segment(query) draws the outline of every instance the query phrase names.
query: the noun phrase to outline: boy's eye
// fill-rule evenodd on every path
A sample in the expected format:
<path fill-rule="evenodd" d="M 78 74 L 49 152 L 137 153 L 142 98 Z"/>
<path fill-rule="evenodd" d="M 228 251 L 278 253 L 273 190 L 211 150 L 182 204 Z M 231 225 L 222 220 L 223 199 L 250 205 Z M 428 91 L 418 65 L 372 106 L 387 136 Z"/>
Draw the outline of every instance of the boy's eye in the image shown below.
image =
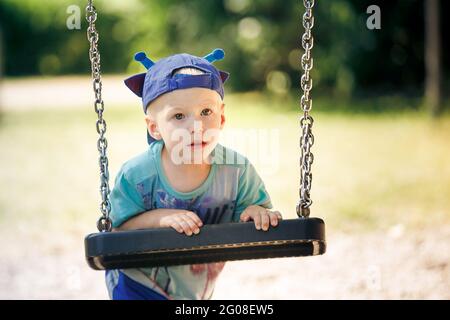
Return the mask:
<path fill-rule="evenodd" d="M 203 116 L 207 116 L 211 114 L 212 112 L 213 111 L 209 108 L 206 108 L 202 110 L 201 115 Z"/>
<path fill-rule="evenodd" d="M 180 120 L 181 120 L 185 117 L 184 116 L 182 113 L 178 113 L 174 115 L 175 119 Z"/>

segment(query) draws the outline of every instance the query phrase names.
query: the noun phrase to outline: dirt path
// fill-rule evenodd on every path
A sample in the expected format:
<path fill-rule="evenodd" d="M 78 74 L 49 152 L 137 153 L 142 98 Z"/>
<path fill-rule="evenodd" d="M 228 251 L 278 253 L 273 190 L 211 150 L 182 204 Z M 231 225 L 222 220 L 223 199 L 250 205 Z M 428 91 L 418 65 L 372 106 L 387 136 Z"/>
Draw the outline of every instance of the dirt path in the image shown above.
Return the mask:
<path fill-rule="evenodd" d="M 64 76 L 51 78 L 37 77 L 10 79 L 0 82 L 0 108 L 6 110 L 24 110 L 46 108 L 76 108 L 88 106 L 92 106 L 94 97 L 92 86 L 92 82 L 89 76 Z M 117 105 L 136 104 L 137 100 L 129 91 L 123 83 L 126 76 L 111 76 L 110 75 L 102 77 L 102 96 L 104 100 L 108 105 L 113 104 Z"/>
<path fill-rule="evenodd" d="M 450 293 L 450 230 L 435 232 L 431 230 L 420 234 L 402 235 L 394 228 L 388 236 L 382 233 L 360 236 L 341 235 L 329 240 L 328 252 L 324 256 L 299 259 L 293 258 L 273 260 L 266 260 L 262 263 L 255 261 L 240 262 L 229 264 L 216 288 L 215 299 L 243 298 L 272 299 L 436 299 L 450 299 Z"/>
<path fill-rule="evenodd" d="M 291 258 L 229 262 L 219 278 L 214 295 L 214 299 L 401 299 L 450 299 L 450 293 L 450 228 L 438 230 L 430 230 L 412 234 L 404 233 L 399 226 L 386 233 L 382 232 L 359 236 L 337 235 L 329 239 L 328 251 L 325 256 L 305 258 Z M 0 299 L 108 299 L 102 272 L 90 271 L 83 258 L 82 240 L 84 233 L 75 234 L 52 241 L 44 236 L 33 237 L 28 239 L 22 235 L 10 238 L 8 248 L 3 255 L 0 267 Z"/>

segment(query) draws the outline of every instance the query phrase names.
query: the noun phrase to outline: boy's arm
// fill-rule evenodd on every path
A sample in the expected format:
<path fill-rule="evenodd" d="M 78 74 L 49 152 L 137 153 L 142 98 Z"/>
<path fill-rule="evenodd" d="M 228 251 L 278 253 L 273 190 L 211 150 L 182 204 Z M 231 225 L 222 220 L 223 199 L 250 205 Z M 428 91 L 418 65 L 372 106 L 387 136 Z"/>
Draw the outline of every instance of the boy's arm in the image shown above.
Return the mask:
<path fill-rule="evenodd" d="M 203 224 L 200 218 L 192 211 L 176 209 L 157 209 L 153 210 L 150 210 L 133 217 L 126 221 L 118 227 L 113 229 L 113 231 L 119 231 L 141 229 L 171 227 L 180 233 L 184 233 L 190 237 L 193 233 L 197 235 L 200 231 L 200 228 Z"/>
<path fill-rule="evenodd" d="M 270 197 L 261 178 L 256 171 L 253 165 L 247 160 L 245 168 L 239 179 L 238 195 L 233 220 L 234 222 L 254 220 L 256 229 L 267 231 L 270 225 L 275 226 L 278 224 L 278 220 L 282 219 L 281 214 L 277 211 L 271 211 L 272 205 Z"/>
<path fill-rule="evenodd" d="M 192 233 L 199 233 L 199 229 L 202 225 L 201 219 L 193 212 L 187 210 L 169 209 L 154 209 L 147 212 L 141 196 L 138 192 L 134 182 L 130 182 L 124 172 L 122 167 L 116 178 L 114 187 L 110 195 L 111 209 L 110 217 L 112 219 L 114 231 L 151 228 L 170 227 L 181 233 L 185 233 L 192 236 Z"/>

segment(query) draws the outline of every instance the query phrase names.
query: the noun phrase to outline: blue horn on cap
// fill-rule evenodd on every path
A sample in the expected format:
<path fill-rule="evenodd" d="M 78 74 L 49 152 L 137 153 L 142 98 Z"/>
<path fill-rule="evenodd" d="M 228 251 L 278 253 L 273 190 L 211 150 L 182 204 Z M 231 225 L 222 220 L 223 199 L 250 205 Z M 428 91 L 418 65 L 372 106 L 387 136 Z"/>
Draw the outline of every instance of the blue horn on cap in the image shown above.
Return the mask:
<path fill-rule="evenodd" d="M 145 52 L 139 52 L 135 54 L 134 59 L 137 61 L 142 63 L 147 70 L 153 66 L 154 64 L 154 62 L 149 59 L 146 55 Z"/>
<path fill-rule="evenodd" d="M 203 57 L 205 59 L 211 63 L 215 62 L 216 61 L 221 60 L 223 59 L 225 54 L 223 50 L 219 48 L 218 49 L 214 49 L 211 53 Z"/>

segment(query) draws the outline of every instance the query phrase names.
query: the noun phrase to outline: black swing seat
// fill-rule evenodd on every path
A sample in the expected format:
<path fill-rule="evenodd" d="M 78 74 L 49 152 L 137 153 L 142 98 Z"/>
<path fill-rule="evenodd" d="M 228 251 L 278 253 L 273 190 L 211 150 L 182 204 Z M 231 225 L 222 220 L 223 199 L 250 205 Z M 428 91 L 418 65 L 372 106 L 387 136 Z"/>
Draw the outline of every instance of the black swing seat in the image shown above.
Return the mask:
<path fill-rule="evenodd" d="M 87 261 L 90 267 L 96 270 L 134 268 L 206 263 L 235 260 L 258 259 L 284 257 L 320 255 L 326 252 L 325 225 L 321 218 L 298 218 L 280 221 L 277 227 L 270 227 L 268 231 L 256 230 L 253 220 L 249 222 L 214 224 L 203 225 L 199 234 L 190 236 L 178 233 L 172 228 L 145 229 L 128 231 L 106 232 L 90 234 L 85 239 L 85 251 Z"/>

